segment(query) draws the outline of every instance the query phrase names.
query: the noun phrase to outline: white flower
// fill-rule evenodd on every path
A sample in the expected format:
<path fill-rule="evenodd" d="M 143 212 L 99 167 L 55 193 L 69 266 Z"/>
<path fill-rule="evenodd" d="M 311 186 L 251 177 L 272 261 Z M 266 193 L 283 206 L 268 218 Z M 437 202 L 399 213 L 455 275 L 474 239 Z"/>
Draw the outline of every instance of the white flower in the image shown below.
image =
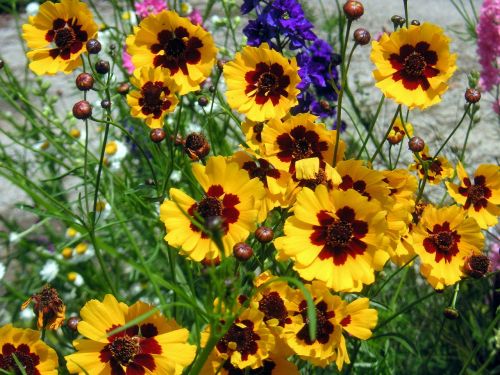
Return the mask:
<path fill-rule="evenodd" d="M 67 276 L 68 281 L 71 282 L 78 287 L 83 285 L 84 284 L 84 280 L 82 276 L 78 273 L 74 272 L 70 272 Z"/>
<path fill-rule="evenodd" d="M 19 241 L 22 237 L 19 233 L 15 232 L 10 232 L 9 235 L 9 243 L 11 244 L 15 244 L 19 242 Z"/>
<path fill-rule="evenodd" d="M 180 171 L 179 170 L 175 170 L 171 173 L 170 178 L 172 182 L 180 182 L 182 175 Z"/>
<path fill-rule="evenodd" d="M 106 200 L 102 199 L 97 201 L 96 212 L 97 217 L 100 219 L 105 219 L 110 216 L 111 211 L 111 207 L 107 202 Z"/>
<path fill-rule="evenodd" d="M 6 272 L 6 268 L 4 264 L 0 262 L 0 280 L 2 280 Z"/>
<path fill-rule="evenodd" d="M 182 2 L 181 5 L 181 11 L 183 15 L 187 15 L 191 13 L 193 9 L 191 5 L 187 2 Z"/>
<path fill-rule="evenodd" d="M 36 316 L 31 308 L 26 308 L 19 313 L 19 316 L 21 319 L 26 321 L 31 320 Z"/>
<path fill-rule="evenodd" d="M 76 245 L 74 249 L 73 250 L 72 256 L 69 260 L 70 263 L 78 263 L 86 261 L 95 257 L 95 251 L 93 246 L 87 243 L 83 242 L 77 245 Z"/>
<path fill-rule="evenodd" d="M 115 140 L 110 140 L 106 145 L 105 149 L 105 153 L 106 159 L 110 169 L 114 171 L 120 169 L 121 165 L 121 161 L 128 155 L 129 151 L 127 146 L 122 142 Z"/>
<path fill-rule="evenodd" d="M 31 2 L 27 4 L 26 8 L 26 12 L 28 16 L 35 16 L 38 12 L 40 7 L 38 2 Z"/>
<path fill-rule="evenodd" d="M 43 281 L 50 282 L 55 279 L 59 271 L 59 267 L 57 262 L 53 260 L 48 260 L 44 265 L 42 269 L 39 274 Z"/>

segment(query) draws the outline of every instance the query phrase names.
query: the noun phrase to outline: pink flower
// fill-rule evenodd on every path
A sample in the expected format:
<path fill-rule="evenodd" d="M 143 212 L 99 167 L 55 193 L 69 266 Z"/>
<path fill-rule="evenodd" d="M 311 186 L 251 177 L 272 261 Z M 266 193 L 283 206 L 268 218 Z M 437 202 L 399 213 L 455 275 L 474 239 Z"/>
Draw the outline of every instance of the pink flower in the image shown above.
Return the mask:
<path fill-rule="evenodd" d="M 493 272 L 499 271 L 500 269 L 500 243 L 497 242 L 492 245 L 491 249 L 490 258 L 492 264 L 492 268 Z"/>
<path fill-rule="evenodd" d="M 126 44 L 123 49 L 122 54 L 123 66 L 128 73 L 129 75 L 133 74 L 135 67 L 132 62 L 131 55 L 127 53 Z"/>
<path fill-rule="evenodd" d="M 480 57 L 479 61 L 481 65 L 480 86 L 484 91 L 488 91 L 500 83 L 500 0 L 484 0 L 481 9 L 480 17 L 476 31 L 478 35 L 478 53 Z"/>
<path fill-rule="evenodd" d="M 196 8 L 192 10 L 192 11 L 188 16 L 189 20 L 195 25 L 202 25 L 203 20 L 201 12 L 197 9 Z"/>
<path fill-rule="evenodd" d="M 148 15 L 160 13 L 162 11 L 168 9 L 167 5 L 166 0 L 144 0 L 135 3 L 135 9 L 140 18 L 144 18 L 148 16 Z"/>

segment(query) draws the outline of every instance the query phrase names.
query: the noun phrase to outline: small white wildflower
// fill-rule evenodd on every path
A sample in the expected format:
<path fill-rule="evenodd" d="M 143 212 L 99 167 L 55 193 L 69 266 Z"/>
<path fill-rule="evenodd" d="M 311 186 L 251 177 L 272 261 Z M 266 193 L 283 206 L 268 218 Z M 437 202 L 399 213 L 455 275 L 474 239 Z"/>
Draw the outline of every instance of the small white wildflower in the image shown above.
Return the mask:
<path fill-rule="evenodd" d="M 31 2 L 27 4 L 26 8 L 26 12 L 29 17 L 37 15 L 40 6 L 38 2 Z"/>
<path fill-rule="evenodd" d="M 4 264 L 0 262 L 0 280 L 2 280 L 5 275 L 6 272 L 6 268 Z"/>
<path fill-rule="evenodd" d="M 79 273 L 75 272 L 69 272 L 67 276 L 68 281 L 72 283 L 78 287 L 82 286 L 84 284 L 84 280 L 82 276 Z"/>
<path fill-rule="evenodd" d="M 186 2 L 183 2 L 181 5 L 181 11 L 183 15 L 187 15 L 191 13 L 193 9 L 190 3 Z"/>
<path fill-rule="evenodd" d="M 42 269 L 39 274 L 40 274 L 40 276 L 43 281 L 50 282 L 55 279 L 59 271 L 59 267 L 57 262 L 53 260 L 48 260 L 44 265 Z"/>
<path fill-rule="evenodd" d="M 172 182 L 180 182 L 182 175 L 180 171 L 179 170 L 175 170 L 171 173 L 170 178 Z"/>
<path fill-rule="evenodd" d="M 127 11 L 127 12 L 122 13 L 122 19 L 125 20 L 129 20 L 132 26 L 136 26 L 138 22 L 135 12 L 131 11 Z"/>
<path fill-rule="evenodd" d="M 112 170 L 116 170 L 120 169 L 121 165 L 121 161 L 127 156 L 129 152 L 128 147 L 124 143 L 117 140 L 111 140 L 106 144 L 105 151 L 106 159 L 110 169 Z"/>
<path fill-rule="evenodd" d="M 105 219 L 110 216 L 111 211 L 111 207 L 107 202 L 106 200 L 102 199 L 97 201 L 96 212 L 97 217 L 104 220 Z"/>
<path fill-rule="evenodd" d="M 15 232 L 10 232 L 9 235 L 9 243 L 11 244 L 15 244 L 19 242 L 22 237 L 19 233 Z"/>
<path fill-rule="evenodd" d="M 20 319 L 26 321 L 33 320 L 31 319 L 35 318 L 35 315 L 32 309 L 31 308 L 27 308 L 27 309 L 22 310 L 19 314 Z"/>

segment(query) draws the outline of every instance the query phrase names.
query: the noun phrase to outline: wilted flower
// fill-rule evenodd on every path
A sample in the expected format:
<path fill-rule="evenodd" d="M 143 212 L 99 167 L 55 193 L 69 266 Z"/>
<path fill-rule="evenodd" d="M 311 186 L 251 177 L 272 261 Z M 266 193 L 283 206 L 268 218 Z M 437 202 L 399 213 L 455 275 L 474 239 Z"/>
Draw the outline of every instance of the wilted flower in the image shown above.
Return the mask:
<path fill-rule="evenodd" d="M 21 308 L 22 310 L 26 309 L 31 302 L 33 302 L 33 312 L 38 316 L 37 324 L 39 329 L 45 328 L 55 330 L 59 328 L 64 323 L 66 307 L 63 303 L 58 294 L 56 289 L 52 288 L 48 285 L 45 285 L 39 293 L 34 294 L 23 303 Z"/>

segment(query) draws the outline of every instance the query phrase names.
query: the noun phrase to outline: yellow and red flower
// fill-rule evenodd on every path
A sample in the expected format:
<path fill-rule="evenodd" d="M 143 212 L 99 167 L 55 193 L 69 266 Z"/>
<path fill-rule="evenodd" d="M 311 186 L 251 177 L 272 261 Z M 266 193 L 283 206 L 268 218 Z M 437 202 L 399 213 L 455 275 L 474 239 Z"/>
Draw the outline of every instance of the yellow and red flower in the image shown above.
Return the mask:
<path fill-rule="evenodd" d="M 448 88 L 447 82 L 456 69 L 456 55 L 450 54 L 449 47 L 450 40 L 444 34 L 442 28 L 430 23 L 424 23 L 418 26 L 413 25 L 408 28 L 402 28 L 390 34 L 383 34 L 379 41 L 372 41 L 371 59 L 377 68 L 373 73 L 377 86 L 386 97 L 394 99 L 397 103 L 406 105 L 410 108 L 417 108 L 424 109 L 441 101 L 441 96 Z"/>
<path fill-rule="evenodd" d="M 446 286 L 452 285 L 465 276 L 463 269 L 466 259 L 472 255 L 480 254 L 484 243 L 484 239 L 479 226 L 473 218 L 466 218 L 465 211 L 457 206 L 438 208 L 428 205 L 424 210 L 418 225 L 413 232 L 413 248 L 420 257 L 421 261 L 421 272 L 435 289 L 442 289 Z"/>
<path fill-rule="evenodd" d="M 127 102 L 131 108 L 131 112 L 132 116 L 143 119 L 150 128 L 159 128 L 163 127 L 163 119 L 169 113 L 173 112 L 178 103 L 178 99 L 176 95 L 180 88 L 171 77 L 168 69 L 147 67 L 143 67 L 135 70 L 133 77 L 131 78 L 131 82 L 137 89 L 130 92 L 127 96 Z"/>
<path fill-rule="evenodd" d="M 453 175 L 453 168 L 449 161 L 443 156 L 439 156 L 433 159 L 429 152 L 428 146 L 426 145 L 423 151 L 421 151 L 419 155 L 423 162 L 427 164 L 427 179 L 430 184 L 438 184 L 444 179 L 451 178 Z M 410 165 L 409 170 L 417 170 L 419 176 L 422 180 L 425 175 L 425 167 L 414 155 L 415 163 Z"/>
<path fill-rule="evenodd" d="M 387 137 L 388 142 L 393 145 L 399 144 L 404 138 L 405 136 L 412 137 L 413 135 L 413 127 L 411 123 L 407 123 L 406 122 L 404 127 L 401 120 L 399 116 L 395 121 Z M 405 126 L 408 132 L 408 134 L 406 134 L 405 130 Z"/>
<path fill-rule="evenodd" d="M 225 255 L 230 255 L 234 244 L 244 241 L 255 228 L 258 221 L 260 202 L 265 196 L 266 192 L 263 185 L 258 178 L 250 178 L 247 171 L 240 169 L 237 163 L 228 161 L 222 156 L 208 158 L 207 165 L 193 164 L 193 173 L 203 189 L 203 197 L 197 201 L 180 190 L 174 188 L 170 189 L 170 200 L 165 200 L 160 209 L 160 219 L 164 222 L 167 232 L 165 239 L 170 245 L 179 249 L 181 253 L 197 261 L 205 259 L 214 259 L 221 255 L 216 243 L 210 236 L 210 231 L 207 226 L 213 225 L 212 230 L 217 232 L 221 237 Z"/>
<path fill-rule="evenodd" d="M 129 36 L 126 41 L 127 45 L 127 52 L 131 55 L 134 66 L 138 68 L 145 66 L 160 68 L 167 68 L 175 82 L 180 87 L 179 94 L 183 95 L 189 92 L 198 90 L 202 82 L 209 76 L 214 63 L 217 50 L 211 35 L 199 25 L 194 25 L 186 18 L 181 17 L 173 11 L 162 11 L 161 13 L 149 15 L 140 22 L 139 26 L 134 29 L 134 34 Z"/>
<path fill-rule="evenodd" d="M 175 321 L 166 319 L 157 312 L 149 316 L 138 323 L 114 334 L 110 333 L 150 312 L 153 307 L 139 301 L 130 307 L 123 303 L 117 301 L 113 295 L 106 295 L 103 301 L 91 300 L 82 308 L 80 314 L 82 319 L 78 324 L 78 332 L 87 339 L 80 339 L 73 342 L 77 352 L 66 357 L 69 373 L 88 374 L 97 374 L 104 373 L 112 375 L 135 374 L 162 374 L 171 375 L 178 374 L 193 361 L 196 351 L 196 347 L 187 343 L 189 333 L 186 329 L 180 328 Z"/>
<path fill-rule="evenodd" d="M 54 74 L 61 71 L 67 74 L 82 65 L 81 54 L 86 52 L 86 42 L 96 36 L 98 28 L 93 19 L 92 14 L 85 3 L 75 0 L 62 0 L 59 4 L 48 0 L 40 6 L 38 14 L 29 18 L 29 23 L 23 26 L 23 37 L 31 50 L 26 53 L 30 61 L 29 68 L 38 75 L 49 74 Z"/>
<path fill-rule="evenodd" d="M 226 98 L 230 107 L 246 115 L 248 119 L 258 122 L 274 119 L 280 119 L 285 116 L 290 109 L 298 103 L 297 98 L 299 91 L 296 87 L 300 81 L 297 63 L 295 58 L 288 59 L 276 51 L 270 49 L 267 43 L 263 43 L 260 47 L 245 46 L 241 52 L 237 53 L 234 60 L 224 65 L 224 76 L 227 86 Z"/>
<path fill-rule="evenodd" d="M 22 365 L 25 374 L 30 375 L 57 375 L 58 359 L 56 352 L 42 341 L 40 339 L 40 332 L 29 329 L 18 329 L 9 324 L 0 328 L 0 370 L 5 373 L 22 374 L 16 360 Z"/>
<path fill-rule="evenodd" d="M 476 169 L 472 182 L 461 163 L 460 162 L 457 166 L 457 173 L 460 181 L 459 185 L 448 182 L 446 183 L 449 195 L 457 202 L 462 205 L 468 216 L 474 218 L 482 229 L 486 229 L 497 224 L 500 211 L 500 168 L 495 165 L 482 164 Z"/>

